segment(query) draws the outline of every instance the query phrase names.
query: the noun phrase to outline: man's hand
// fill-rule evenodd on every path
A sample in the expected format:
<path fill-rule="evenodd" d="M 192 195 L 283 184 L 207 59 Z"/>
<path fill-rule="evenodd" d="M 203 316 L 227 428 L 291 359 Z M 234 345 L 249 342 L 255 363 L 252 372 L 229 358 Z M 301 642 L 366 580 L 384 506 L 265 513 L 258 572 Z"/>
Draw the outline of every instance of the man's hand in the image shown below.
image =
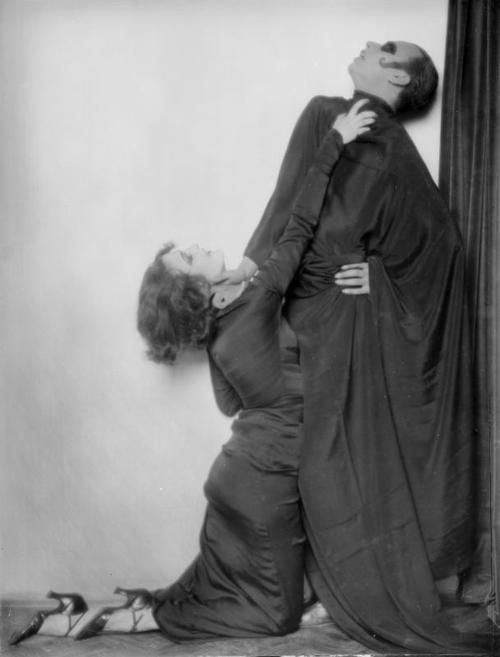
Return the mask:
<path fill-rule="evenodd" d="M 362 106 L 369 100 L 367 99 L 361 99 L 352 106 L 348 113 L 340 114 L 336 119 L 331 127 L 339 132 L 342 137 L 344 145 L 354 140 L 357 136 L 366 132 L 370 129 L 370 125 L 375 121 L 376 113 L 372 111 L 359 111 Z"/>
<path fill-rule="evenodd" d="M 342 287 L 341 293 L 345 294 L 354 295 L 368 294 L 370 293 L 369 270 L 369 266 L 367 262 L 360 263 L 343 265 L 340 271 L 335 274 L 335 284 Z"/>
<path fill-rule="evenodd" d="M 238 284 L 248 280 L 254 275 L 257 270 L 257 266 L 249 257 L 244 256 L 241 262 L 236 269 L 230 270 L 225 270 L 217 283 Z"/>

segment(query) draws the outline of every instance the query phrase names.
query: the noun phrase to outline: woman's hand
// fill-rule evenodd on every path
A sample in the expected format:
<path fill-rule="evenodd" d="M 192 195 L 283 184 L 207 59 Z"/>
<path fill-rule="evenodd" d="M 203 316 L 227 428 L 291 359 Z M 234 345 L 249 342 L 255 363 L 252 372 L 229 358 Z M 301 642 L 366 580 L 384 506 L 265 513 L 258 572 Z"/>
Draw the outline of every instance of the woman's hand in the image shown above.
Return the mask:
<path fill-rule="evenodd" d="M 337 117 L 332 125 L 332 129 L 336 129 L 342 137 L 344 145 L 354 140 L 357 136 L 366 132 L 370 129 L 370 125 L 375 121 L 376 113 L 368 110 L 364 111 L 359 111 L 362 106 L 369 100 L 367 99 L 361 99 L 355 103 L 347 113 L 341 114 Z"/>
<path fill-rule="evenodd" d="M 368 294 L 370 293 L 369 270 L 369 266 L 367 262 L 362 263 L 350 264 L 342 266 L 340 271 L 335 274 L 335 284 L 343 288 L 341 291 L 344 294 L 355 295 Z"/>

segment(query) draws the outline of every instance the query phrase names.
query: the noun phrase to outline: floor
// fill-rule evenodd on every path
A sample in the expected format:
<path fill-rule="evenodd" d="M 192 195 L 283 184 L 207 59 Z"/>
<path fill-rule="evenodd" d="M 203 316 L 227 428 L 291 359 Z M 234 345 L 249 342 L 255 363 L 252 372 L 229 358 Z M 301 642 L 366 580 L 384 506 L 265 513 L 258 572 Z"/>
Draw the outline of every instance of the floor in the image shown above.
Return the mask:
<path fill-rule="evenodd" d="M 12 631 L 30 621 L 36 609 L 40 608 L 40 603 L 6 600 L 1 603 L 1 633 L 0 654 L 19 657 L 93 657 L 154 657 L 159 656 L 210 657 L 243 656 L 247 657 L 294 656 L 335 656 L 374 655 L 370 651 L 347 637 L 331 622 L 301 630 L 285 637 L 253 639 L 198 641 L 182 644 L 171 643 L 158 632 L 152 632 L 130 635 L 107 634 L 84 641 L 36 635 L 15 647 L 8 646 L 7 640 Z M 486 633 L 492 631 L 484 607 L 457 607 L 449 609 L 454 625 L 461 628 Z"/>

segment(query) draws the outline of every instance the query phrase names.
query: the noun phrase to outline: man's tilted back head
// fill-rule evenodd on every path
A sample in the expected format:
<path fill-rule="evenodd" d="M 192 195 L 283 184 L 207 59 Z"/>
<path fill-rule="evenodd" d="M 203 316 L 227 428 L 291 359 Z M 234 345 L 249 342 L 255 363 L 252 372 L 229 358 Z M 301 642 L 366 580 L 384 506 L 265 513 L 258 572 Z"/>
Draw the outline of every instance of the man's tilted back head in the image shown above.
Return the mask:
<path fill-rule="evenodd" d="M 381 45 L 375 42 L 367 42 L 365 49 L 354 60 L 349 67 L 349 72 L 357 90 L 366 92 L 380 97 L 393 107 L 397 112 L 418 111 L 428 106 L 434 97 L 437 88 L 438 76 L 436 69 L 429 55 L 420 47 L 412 43 L 401 41 L 389 41 Z"/>
<path fill-rule="evenodd" d="M 432 60 L 425 50 L 417 46 L 422 56 L 413 57 L 405 62 L 399 63 L 392 63 L 393 67 L 400 68 L 408 73 L 410 77 L 408 84 L 402 88 L 396 102 L 395 108 L 397 112 L 417 112 L 422 110 L 429 106 L 435 96 L 438 83 L 438 73 Z M 381 66 L 391 66 L 391 64 L 386 64 L 382 63 Z"/>

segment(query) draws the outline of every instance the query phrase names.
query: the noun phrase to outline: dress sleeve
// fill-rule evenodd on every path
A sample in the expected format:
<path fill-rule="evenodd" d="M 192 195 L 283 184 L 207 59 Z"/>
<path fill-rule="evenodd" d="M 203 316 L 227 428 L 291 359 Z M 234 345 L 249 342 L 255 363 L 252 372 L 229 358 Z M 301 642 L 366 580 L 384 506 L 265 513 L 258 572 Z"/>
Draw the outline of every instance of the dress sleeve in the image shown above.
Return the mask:
<path fill-rule="evenodd" d="M 300 264 L 302 257 L 314 234 L 324 203 L 325 196 L 333 169 L 338 160 L 343 148 L 343 141 L 341 135 L 334 129 L 329 131 L 323 140 L 317 152 L 313 163 L 310 167 L 296 199 L 289 221 L 277 244 L 257 275 L 259 280 L 268 287 L 284 295 Z"/>
<path fill-rule="evenodd" d="M 321 97 L 315 97 L 308 104 L 303 111 L 294 128 L 281 166 L 276 185 L 275 190 L 268 203 L 261 219 L 247 245 L 244 254 L 259 266 L 265 262 L 286 226 L 298 191 L 313 159 L 317 148 L 321 140 L 318 126 L 319 122 Z"/>
<path fill-rule="evenodd" d="M 211 379 L 217 405 L 220 411 L 225 415 L 231 417 L 235 415 L 243 406 L 241 399 L 235 389 L 226 378 L 212 357 L 209 352 L 209 366 Z"/>
<path fill-rule="evenodd" d="M 251 284 L 244 294 L 244 300 L 238 308 L 222 317 L 218 323 L 216 343 L 212 345 L 209 362 L 214 390 L 219 409 L 226 415 L 233 415 L 242 408 L 270 407 L 281 399 L 283 392 L 283 377 L 281 365 L 280 338 L 281 298 L 273 291 L 262 285 Z"/>

